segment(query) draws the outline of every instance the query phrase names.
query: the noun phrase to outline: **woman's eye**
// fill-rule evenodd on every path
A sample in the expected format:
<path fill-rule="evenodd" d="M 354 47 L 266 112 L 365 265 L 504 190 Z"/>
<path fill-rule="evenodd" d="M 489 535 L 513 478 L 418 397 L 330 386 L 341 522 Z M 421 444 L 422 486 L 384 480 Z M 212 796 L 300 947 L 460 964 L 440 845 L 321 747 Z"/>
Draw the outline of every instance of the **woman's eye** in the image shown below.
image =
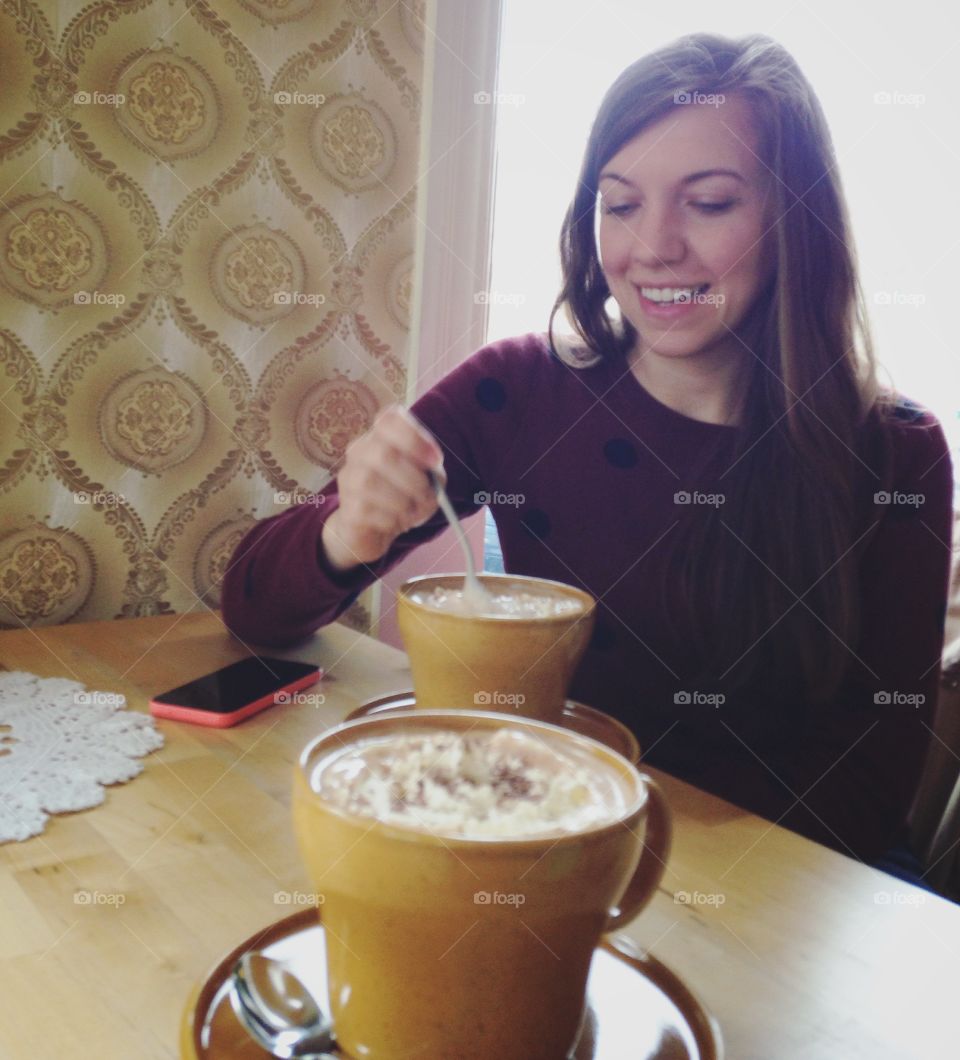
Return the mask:
<path fill-rule="evenodd" d="M 736 200 L 727 200 L 720 202 L 696 202 L 692 204 L 696 209 L 706 214 L 719 214 L 727 211 L 735 205 Z"/>
<path fill-rule="evenodd" d="M 630 212 L 636 208 L 636 204 L 630 203 L 614 205 L 604 204 L 602 210 L 604 214 L 616 216 L 627 216 Z"/>

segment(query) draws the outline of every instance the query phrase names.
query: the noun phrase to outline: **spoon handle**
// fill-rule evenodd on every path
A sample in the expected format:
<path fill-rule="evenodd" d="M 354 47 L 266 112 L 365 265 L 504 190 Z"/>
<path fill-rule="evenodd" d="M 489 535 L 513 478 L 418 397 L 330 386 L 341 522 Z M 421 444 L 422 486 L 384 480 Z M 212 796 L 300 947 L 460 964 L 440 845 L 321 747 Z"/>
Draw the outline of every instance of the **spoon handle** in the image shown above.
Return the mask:
<path fill-rule="evenodd" d="M 428 470 L 426 474 L 436 495 L 439 506 L 457 537 L 464 555 L 465 562 L 466 578 L 469 585 L 482 593 L 486 593 L 477 579 L 474 557 L 457 515 L 438 475 L 432 470 Z"/>

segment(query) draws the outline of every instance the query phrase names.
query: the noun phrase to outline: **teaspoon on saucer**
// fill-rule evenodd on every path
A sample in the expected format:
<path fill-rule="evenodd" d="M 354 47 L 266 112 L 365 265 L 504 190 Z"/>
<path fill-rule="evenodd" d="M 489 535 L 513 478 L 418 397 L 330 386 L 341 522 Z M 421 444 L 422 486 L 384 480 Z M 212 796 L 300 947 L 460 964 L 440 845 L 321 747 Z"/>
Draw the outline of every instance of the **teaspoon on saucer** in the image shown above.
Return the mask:
<path fill-rule="evenodd" d="M 284 963 L 254 951 L 246 953 L 238 960 L 230 980 L 229 995 L 232 1008 L 238 1019 L 256 1041 L 273 1056 L 285 1060 L 335 1060 L 332 1022 L 305 986 Z"/>

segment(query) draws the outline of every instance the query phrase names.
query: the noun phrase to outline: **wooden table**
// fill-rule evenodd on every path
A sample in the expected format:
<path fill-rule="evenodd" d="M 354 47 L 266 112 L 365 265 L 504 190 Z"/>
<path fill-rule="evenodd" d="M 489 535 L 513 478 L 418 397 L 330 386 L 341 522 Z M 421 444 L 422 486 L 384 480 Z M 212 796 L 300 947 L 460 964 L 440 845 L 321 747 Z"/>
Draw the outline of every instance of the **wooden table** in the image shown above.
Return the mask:
<path fill-rule="evenodd" d="M 0 1057 L 141 1060 L 177 1057 L 177 1024 L 187 991 L 223 952 L 266 924 L 294 910 L 279 896 L 310 893 L 287 816 L 291 771 L 300 748 L 318 731 L 367 699 L 410 686 L 405 656 L 336 624 L 286 656 L 314 660 L 327 669 L 324 705 L 274 708 L 229 731 L 161 723 L 167 745 L 146 759 L 143 775 L 110 791 L 103 807 L 51 819 L 41 837 L 0 847 Z M 681 976 L 721 1022 L 729 1060 L 932 1060 L 960 1055 L 955 1013 L 960 1002 L 960 909 L 651 770 L 664 785 L 676 816 L 675 848 L 659 895 L 629 932 Z M 146 711 L 148 696 L 248 654 L 223 628 L 217 615 L 205 613 L 0 633 L 0 665 L 81 680 L 91 689 L 123 692 L 132 708 Z M 110 904 L 77 904 L 80 891 L 124 896 Z"/>

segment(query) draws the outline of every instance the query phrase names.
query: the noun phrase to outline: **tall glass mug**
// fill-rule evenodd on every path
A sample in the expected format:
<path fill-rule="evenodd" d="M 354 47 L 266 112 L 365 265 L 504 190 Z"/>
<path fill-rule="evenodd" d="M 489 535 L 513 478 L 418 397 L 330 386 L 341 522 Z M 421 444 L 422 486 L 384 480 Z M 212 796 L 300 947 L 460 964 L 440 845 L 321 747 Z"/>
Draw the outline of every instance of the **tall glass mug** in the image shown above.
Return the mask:
<path fill-rule="evenodd" d="M 330 1003 L 339 1047 L 349 1056 L 369 1060 L 456 1057 L 462 1060 L 565 1058 L 574 1047 L 584 1014 L 586 985 L 592 954 L 602 934 L 626 924 L 648 903 L 662 876 L 670 845 L 670 816 L 658 786 L 621 756 L 596 741 L 544 723 L 486 712 L 414 710 L 364 718 L 332 729 L 306 746 L 295 774 L 293 813 L 298 844 L 318 895 L 325 929 Z M 493 773 L 500 793 L 493 805 L 526 817 L 473 820 L 457 835 L 430 797 L 403 803 L 394 775 L 411 785 L 412 743 L 424 748 L 429 780 L 449 792 L 480 776 L 468 755 L 457 765 L 432 748 L 449 739 L 507 757 Z M 391 795 L 378 814 L 357 780 L 378 772 Z"/>
<path fill-rule="evenodd" d="M 552 721 L 560 720 L 570 681 L 588 643 L 595 620 L 595 601 L 588 593 L 559 582 L 523 576 L 483 574 L 478 577 L 498 606 L 493 613 L 472 613 L 457 601 L 457 591 L 463 587 L 463 575 L 432 575 L 410 579 L 401 586 L 398 597 L 398 625 L 410 662 L 417 708 L 483 709 Z"/>

